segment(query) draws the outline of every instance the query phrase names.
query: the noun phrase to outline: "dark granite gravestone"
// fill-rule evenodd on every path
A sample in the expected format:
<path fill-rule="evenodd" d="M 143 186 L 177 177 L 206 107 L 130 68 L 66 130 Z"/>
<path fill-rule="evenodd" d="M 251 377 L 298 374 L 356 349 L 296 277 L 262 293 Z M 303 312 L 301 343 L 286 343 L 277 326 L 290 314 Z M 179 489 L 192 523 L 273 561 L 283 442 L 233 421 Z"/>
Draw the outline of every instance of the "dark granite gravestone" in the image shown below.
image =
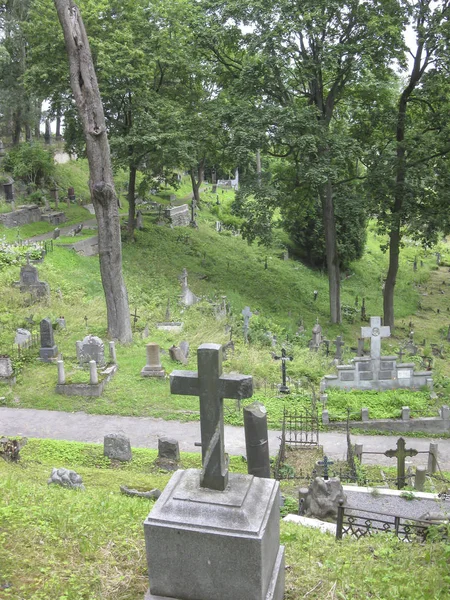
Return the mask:
<path fill-rule="evenodd" d="M 247 459 L 247 464 L 248 474 L 269 479 L 271 475 L 268 440 L 267 419 L 267 411 L 263 404 L 259 402 L 255 402 L 243 408 Z"/>
<path fill-rule="evenodd" d="M 202 454 L 203 472 L 194 469 L 180 470 L 175 473 L 145 521 L 144 526 L 150 586 L 145 600 L 282 600 L 284 593 L 284 547 L 279 545 L 279 484 L 275 480 L 234 473 L 228 474 L 224 451 L 223 398 L 246 398 L 252 395 L 252 378 L 248 376 L 222 374 L 222 346 L 215 344 L 203 344 L 198 350 L 198 372 L 175 371 L 171 375 L 171 393 L 187 395 L 196 395 L 200 397 Z"/>
<path fill-rule="evenodd" d="M 54 342 L 54 336 L 52 323 L 49 318 L 41 319 L 40 326 L 40 340 L 41 344 L 40 351 L 40 358 L 45 362 L 52 362 L 52 359 L 56 358 L 58 354 L 58 349 Z"/>

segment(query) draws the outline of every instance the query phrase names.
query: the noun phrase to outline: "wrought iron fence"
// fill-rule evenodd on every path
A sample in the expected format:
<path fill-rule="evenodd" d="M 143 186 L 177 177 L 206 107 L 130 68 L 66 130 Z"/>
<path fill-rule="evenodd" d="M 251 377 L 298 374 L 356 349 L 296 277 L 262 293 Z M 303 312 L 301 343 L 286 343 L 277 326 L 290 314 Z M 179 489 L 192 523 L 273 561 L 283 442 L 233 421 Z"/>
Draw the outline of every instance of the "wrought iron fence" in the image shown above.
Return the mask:
<path fill-rule="evenodd" d="M 289 413 L 284 408 L 283 422 L 285 426 L 285 443 L 294 447 L 309 448 L 317 448 L 319 445 L 319 421 L 317 415 L 309 411 Z"/>
<path fill-rule="evenodd" d="M 431 525 L 440 539 L 448 539 L 448 526 L 444 523 L 431 523 L 427 521 L 413 519 L 375 512 L 362 509 L 357 509 L 341 505 L 338 508 L 336 534 L 336 539 L 342 539 L 343 536 L 350 536 L 358 538 L 364 537 L 368 537 L 377 533 L 391 533 L 401 540 L 407 542 L 424 542 L 429 536 L 429 532 Z"/>

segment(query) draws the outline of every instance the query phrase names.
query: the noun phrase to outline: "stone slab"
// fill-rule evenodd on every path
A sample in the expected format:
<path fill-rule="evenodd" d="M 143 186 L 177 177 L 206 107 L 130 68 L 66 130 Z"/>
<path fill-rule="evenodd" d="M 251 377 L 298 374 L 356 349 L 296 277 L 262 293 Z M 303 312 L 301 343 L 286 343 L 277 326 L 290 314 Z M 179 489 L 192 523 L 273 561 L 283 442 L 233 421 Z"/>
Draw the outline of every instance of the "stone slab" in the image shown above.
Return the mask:
<path fill-rule="evenodd" d="M 361 371 L 359 375 L 360 380 L 373 380 L 373 375 L 372 371 Z"/>
<path fill-rule="evenodd" d="M 273 480 L 238 474 L 230 474 L 228 487 L 223 492 L 200 487 L 200 470 L 189 469 L 175 473 L 144 523 L 151 592 L 150 599 L 165 597 L 186 600 L 281 600 L 284 592 L 284 550 L 279 544 L 279 484 Z"/>

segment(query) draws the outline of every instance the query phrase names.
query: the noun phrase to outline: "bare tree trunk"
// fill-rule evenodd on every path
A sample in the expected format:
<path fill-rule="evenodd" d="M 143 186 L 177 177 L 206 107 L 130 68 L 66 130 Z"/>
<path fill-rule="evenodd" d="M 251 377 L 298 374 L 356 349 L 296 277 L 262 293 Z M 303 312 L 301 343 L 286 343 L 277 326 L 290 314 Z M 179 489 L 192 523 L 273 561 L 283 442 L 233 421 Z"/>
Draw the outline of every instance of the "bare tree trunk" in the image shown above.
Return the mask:
<path fill-rule="evenodd" d="M 12 142 L 15 146 L 16 145 L 20 142 L 21 126 L 22 125 L 21 118 L 21 112 L 19 108 L 19 110 L 13 113 L 12 134 Z"/>
<path fill-rule="evenodd" d="M 204 179 L 204 160 L 202 160 L 199 165 L 197 169 L 197 173 L 195 173 L 195 169 L 191 167 L 190 174 L 193 192 L 193 196 L 197 206 L 199 206 L 200 200 L 200 194 L 199 190 Z M 197 179 L 195 178 L 197 174 Z"/>
<path fill-rule="evenodd" d="M 128 194 L 128 201 L 129 205 L 128 214 L 128 225 L 127 230 L 130 241 L 134 239 L 134 232 L 136 224 L 136 210 L 135 201 L 136 179 L 137 170 L 135 166 L 130 166 L 129 171 Z"/>
<path fill-rule="evenodd" d="M 45 120 L 45 131 L 44 136 L 45 144 L 49 145 L 51 142 L 51 130 L 50 121 L 47 117 Z"/>
<path fill-rule="evenodd" d="M 59 112 L 58 113 L 56 119 L 56 123 L 55 140 L 57 141 L 61 141 L 62 138 L 61 133 L 61 116 Z"/>
<path fill-rule="evenodd" d="M 334 213 L 333 195 L 332 184 L 328 181 L 322 194 L 322 201 L 323 217 L 325 240 L 327 266 L 329 285 L 330 319 L 332 323 L 341 323 L 340 289 L 340 272 L 337 242 L 336 225 Z"/>
<path fill-rule="evenodd" d="M 90 172 L 89 185 L 98 225 L 98 241 L 100 269 L 107 310 L 108 335 L 125 343 L 132 341 L 132 334 L 127 293 L 123 277 L 120 226 L 117 197 L 114 186 L 110 157 L 110 153 L 102 104 L 86 31 L 78 7 L 70 0 L 54 0 L 64 35 L 69 61 L 71 86 L 83 126 Z"/>

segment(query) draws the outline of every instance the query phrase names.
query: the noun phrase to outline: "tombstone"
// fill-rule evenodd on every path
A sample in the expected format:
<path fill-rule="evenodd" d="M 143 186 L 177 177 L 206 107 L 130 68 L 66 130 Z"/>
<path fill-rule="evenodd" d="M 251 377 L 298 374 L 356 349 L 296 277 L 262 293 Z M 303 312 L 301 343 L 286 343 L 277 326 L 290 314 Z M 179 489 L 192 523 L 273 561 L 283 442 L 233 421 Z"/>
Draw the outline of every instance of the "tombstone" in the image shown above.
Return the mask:
<path fill-rule="evenodd" d="M 175 371 L 171 375 L 171 393 L 200 396 L 202 457 L 203 471 L 192 469 L 175 473 L 145 521 L 144 526 L 150 586 L 147 600 L 186 599 L 210 600 L 282 600 L 284 592 L 284 549 L 279 542 L 279 484 L 275 480 L 228 472 L 224 449 L 223 398 L 249 398 L 252 394 L 252 378 L 248 376 L 222 374 L 222 346 L 215 344 L 204 344 L 198 348 L 198 372 Z"/>
<path fill-rule="evenodd" d="M 93 360 L 100 367 L 106 366 L 104 354 L 104 344 L 98 336 L 88 335 L 81 341 L 76 341 L 76 348 L 77 358 L 81 366 L 82 365 L 86 364 Z"/>
<path fill-rule="evenodd" d="M 123 462 L 128 462 L 132 460 L 132 452 L 129 438 L 121 433 L 112 433 L 104 436 L 104 456 L 113 460 L 117 460 Z"/>
<path fill-rule="evenodd" d="M 142 230 L 143 228 L 143 215 L 141 210 L 138 210 L 136 214 L 136 227 L 138 230 Z"/>
<path fill-rule="evenodd" d="M 70 202 L 75 202 L 76 198 L 74 189 L 73 187 L 69 187 L 68 190 L 68 204 L 70 204 Z"/>
<path fill-rule="evenodd" d="M 381 339 L 385 337 L 390 337 L 390 327 L 381 325 L 381 317 L 370 317 L 370 326 L 361 328 L 361 338 L 370 338 L 371 345 L 370 348 L 370 357 L 375 360 L 379 360 L 381 356 Z"/>
<path fill-rule="evenodd" d="M 51 475 L 47 482 L 49 485 L 54 484 L 59 485 L 63 487 L 74 489 L 83 490 L 85 489 L 82 480 L 81 476 L 76 473 L 75 471 L 63 468 L 53 468 Z"/>
<path fill-rule="evenodd" d="M 60 229 L 57 227 L 56 227 L 53 232 L 52 235 L 52 239 L 57 239 L 60 235 Z"/>
<path fill-rule="evenodd" d="M 5 183 L 4 182 L 3 186 L 5 197 L 5 201 L 8 203 L 14 202 L 14 194 L 13 181 L 9 181 L 11 182 Z"/>
<path fill-rule="evenodd" d="M 115 343 L 114 341 L 110 341 L 109 344 L 109 363 L 115 365 L 113 364 L 117 364 L 117 359 Z"/>
<path fill-rule="evenodd" d="M 282 376 L 282 384 L 278 388 L 281 393 L 289 394 L 290 392 L 289 388 L 286 383 L 286 362 L 294 360 L 292 356 L 287 356 L 286 353 L 285 348 L 282 347 L 281 356 L 272 356 L 276 360 L 281 360 Z"/>
<path fill-rule="evenodd" d="M 246 306 L 242 311 L 241 315 L 242 314 L 244 318 L 244 322 L 243 329 L 244 339 L 245 343 L 248 343 L 249 319 L 253 316 L 253 314 L 250 309 L 250 307 Z"/>
<path fill-rule="evenodd" d="M 340 362 L 342 359 L 342 349 L 344 345 L 343 341 L 342 336 L 337 336 L 336 340 L 332 343 L 335 345 L 336 349 L 335 353 L 334 358 Z"/>
<path fill-rule="evenodd" d="M 158 438 L 158 460 L 178 462 L 180 460 L 179 445 L 178 441 L 174 439 L 166 437 Z"/>
<path fill-rule="evenodd" d="M 346 503 L 346 497 L 341 482 L 336 478 L 325 480 L 320 477 L 316 477 L 310 485 L 303 506 L 305 516 L 325 520 L 329 519 L 336 520 L 338 506 L 342 503 Z"/>
<path fill-rule="evenodd" d="M 30 345 L 32 340 L 32 336 L 31 332 L 26 329 L 22 328 L 18 328 L 16 331 L 16 335 L 15 337 L 14 344 L 20 347 L 21 348 L 26 348 Z"/>
<path fill-rule="evenodd" d="M 268 440 L 267 419 L 267 411 L 263 404 L 259 402 L 254 402 L 243 409 L 248 473 L 257 477 L 270 478 L 271 474 Z"/>
<path fill-rule="evenodd" d="M 184 356 L 187 362 L 189 355 L 190 346 L 188 341 L 181 341 L 179 345 L 180 349 Z"/>
<path fill-rule="evenodd" d="M 178 347 L 174 345 L 172 345 L 169 349 L 169 353 L 171 360 L 179 362 L 183 364 L 187 364 L 187 360 L 185 356 L 180 347 Z"/>
<path fill-rule="evenodd" d="M 4 383 L 15 384 L 15 379 L 11 359 L 8 355 L 0 355 L 0 382 Z"/>
<path fill-rule="evenodd" d="M 142 339 L 145 339 L 149 337 L 149 328 L 148 323 L 147 323 L 144 328 L 141 335 Z"/>
<path fill-rule="evenodd" d="M 405 345 L 404 349 L 409 355 L 416 356 L 418 352 L 418 348 L 411 339 Z"/>
<path fill-rule="evenodd" d="M 310 341 L 309 346 L 310 350 L 314 351 L 318 351 L 319 348 L 323 340 L 322 339 L 322 328 L 318 322 L 314 325 L 314 326 L 312 330 L 312 338 Z"/>
<path fill-rule="evenodd" d="M 19 287 L 21 293 L 29 293 L 34 297 L 38 298 L 48 296 L 50 292 L 48 284 L 39 280 L 37 268 L 29 263 L 29 259 L 27 259 L 27 264 L 21 267 L 20 274 L 20 280 L 14 284 Z"/>
<path fill-rule="evenodd" d="M 360 338 L 362 337 L 358 338 L 357 356 L 359 357 L 363 357 L 364 355 L 364 338 Z"/>
<path fill-rule="evenodd" d="M 413 456 L 417 455 L 418 451 L 414 449 L 406 449 L 406 444 L 404 438 L 399 438 L 396 445 L 397 446 L 396 450 L 389 450 L 383 453 L 384 455 L 391 458 L 394 457 L 397 459 L 397 485 L 398 489 L 402 489 L 405 485 L 405 458 L 408 456 Z"/>
<path fill-rule="evenodd" d="M 162 367 L 160 361 L 160 348 L 158 344 L 154 343 L 150 343 L 146 345 L 147 363 L 141 371 L 141 377 L 156 377 L 165 378 L 165 371 Z"/>
<path fill-rule="evenodd" d="M 56 358 L 58 354 L 58 348 L 54 341 L 54 336 L 52 323 L 49 318 L 43 318 L 40 323 L 40 341 L 41 345 L 40 350 L 40 358 L 45 362 L 53 362 L 52 359 Z"/>
<path fill-rule="evenodd" d="M 199 298 L 189 289 L 187 280 L 188 274 L 185 267 L 182 274 L 180 278 L 181 282 L 182 292 L 180 296 L 180 301 L 183 305 L 187 306 L 191 306 L 195 304 L 199 301 Z"/>
<path fill-rule="evenodd" d="M 56 319 L 56 324 L 59 329 L 66 329 L 66 325 L 65 318 L 64 316 L 61 316 Z"/>

